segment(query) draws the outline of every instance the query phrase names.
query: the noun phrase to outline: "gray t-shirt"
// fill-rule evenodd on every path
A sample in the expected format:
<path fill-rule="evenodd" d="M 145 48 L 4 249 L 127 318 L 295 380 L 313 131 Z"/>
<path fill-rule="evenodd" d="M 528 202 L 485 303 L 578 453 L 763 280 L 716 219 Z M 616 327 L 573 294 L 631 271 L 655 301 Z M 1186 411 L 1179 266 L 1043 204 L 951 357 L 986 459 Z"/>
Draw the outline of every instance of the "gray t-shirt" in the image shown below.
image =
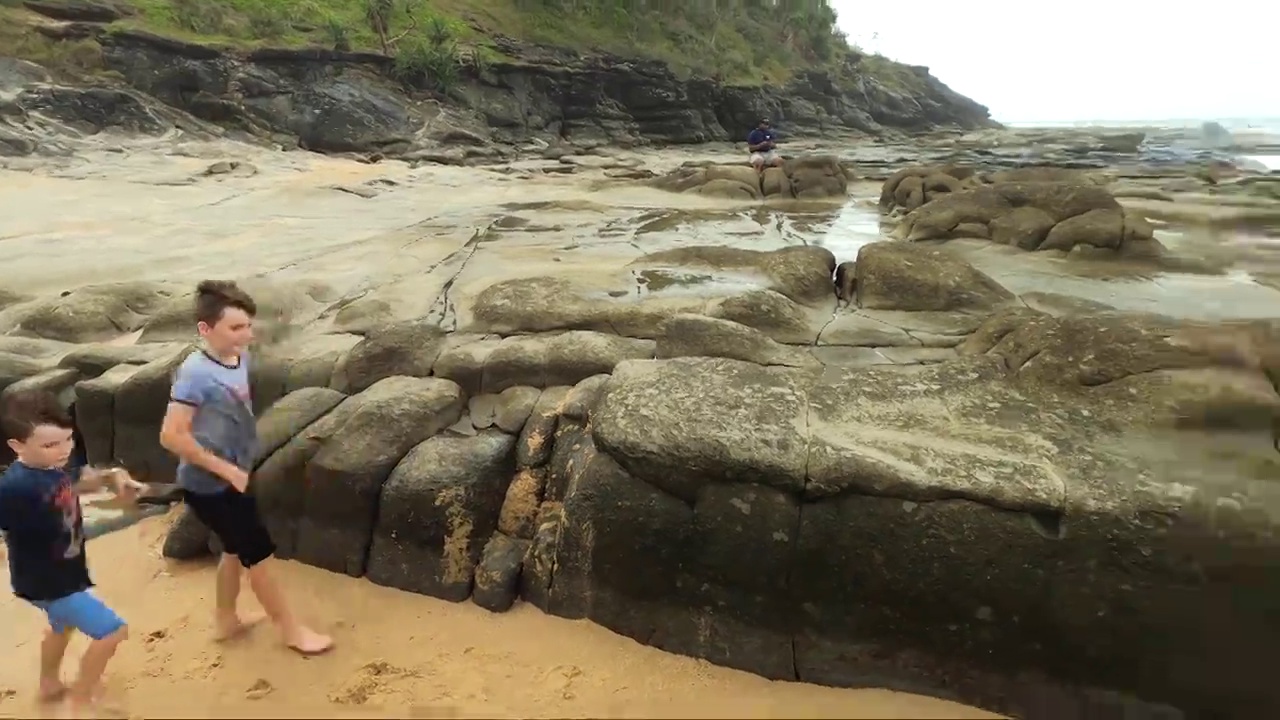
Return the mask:
<path fill-rule="evenodd" d="M 256 424 L 252 408 L 248 369 L 248 355 L 243 353 L 237 366 L 226 365 L 201 349 L 187 357 L 175 374 L 171 395 L 172 401 L 194 407 L 193 436 L 204 449 L 247 471 L 251 471 L 257 447 Z M 200 467 L 180 461 L 177 471 L 177 482 L 184 490 L 201 494 L 215 494 L 225 491 L 231 485 Z"/>

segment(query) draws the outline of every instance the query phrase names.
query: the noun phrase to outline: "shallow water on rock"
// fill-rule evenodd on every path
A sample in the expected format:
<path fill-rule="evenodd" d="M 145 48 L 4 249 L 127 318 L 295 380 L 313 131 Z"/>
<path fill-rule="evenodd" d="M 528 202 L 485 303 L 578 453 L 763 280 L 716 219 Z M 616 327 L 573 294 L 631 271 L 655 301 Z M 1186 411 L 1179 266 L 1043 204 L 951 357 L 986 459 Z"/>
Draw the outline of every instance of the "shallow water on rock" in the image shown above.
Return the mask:
<path fill-rule="evenodd" d="M 235 275 L 323 283 L 334 298 L 355 298 L 374 290 L 400 313 L 423 314 L 446 285 L 469 293 L 511 278 L 551 275 L 589 281 L 604 272 L 630 272 L 629 286 L 601 287 L 608 296 L 692 296 L 743 287 L 754 279 L 740 274 L 653 268 L 624 271 L 626 264 L 645 254 L 693 245 L 725 245 L 762 251 L 809 243 L 830 249 L 838 262 L 854 259 L 860 247 L 884 239 L 877 206 L 878 182 L 856 182 L 844 204 L 761 205 L 662 192 L 631 181 L 610 180 L 590 168 L 571 174 L 542 171 L 558 164 L 531 160 L 490 167 L 409 166 L 398 161 L 370 164 L 297 152 L 272 152 L 227 142 L 193 143 L 153 140 L 118 145 L 64 158 L 12 161 L 0 180 L 0 252 L 8 291 L 44 295 L 90 284 L 123 280 L 167 280 L 183 283 L 208 276 Z M 1173 252 L 1213 268 L 1184 272 L 1157 265 L 1055 258 L 972 241 L 948 244 L 1015 292 L 1051 291 L 1128 309 L 1191 317 L 1274 315 L 1280 295 L 1267 281 L 1280 271 L 1280 240 L 1266 228 L 1188 228 L 1167 222 L 1160 236 Z M 659 170 L 689 159 L 731 159 L 730 150 L 634 151 L 635 160 Z M 232 172 L 211 173 L 211 166 L 226 160 L 243 163 Z"/>

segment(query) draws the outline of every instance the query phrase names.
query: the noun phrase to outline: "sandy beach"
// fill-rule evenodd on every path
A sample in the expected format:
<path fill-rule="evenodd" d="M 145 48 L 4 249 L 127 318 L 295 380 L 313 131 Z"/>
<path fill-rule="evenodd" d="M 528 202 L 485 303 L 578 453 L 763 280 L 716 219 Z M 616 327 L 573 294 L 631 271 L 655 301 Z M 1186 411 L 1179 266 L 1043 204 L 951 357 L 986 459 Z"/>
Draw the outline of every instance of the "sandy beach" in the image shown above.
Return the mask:
<path fill-rule="evenodd" d="M 636 717 L 989 718 L 998 716 L 950 702 L 880 690 L 843 690 L 767 680 L 643 646 L 590 623 L 562 620 L 521 604 L 507 614 L 493 615 L 469 603 L 455 604 L 389 589 L 291 562 L 279 564 L 300 612 L 334 635 L 339 645 L 329 656 L 304 660 L 283 650 L 266 624 L 238 642 L 221 646 L 213 643 L 208 615 L 213 587 L 212 567 L 204 564 L 175 564 L 161 559 L 160 547 L 169 518 L 153 518 L 89 543 L 89 558 L 99 593 L 131 623 L 132 636 L 107 670 L 108 703 L 116 716 L 133 718 L 446 717 Z M 34 700 L 41 615 L 21 601 L 8 595 L 0 604 L 0 631 L 6 651 L 0 665 L 0 718 L 51 714 Z M 84 642 L 78 639 L 64 668 L 70 674 Z M 257 608 L 246 595 L 245 608 Z"/>

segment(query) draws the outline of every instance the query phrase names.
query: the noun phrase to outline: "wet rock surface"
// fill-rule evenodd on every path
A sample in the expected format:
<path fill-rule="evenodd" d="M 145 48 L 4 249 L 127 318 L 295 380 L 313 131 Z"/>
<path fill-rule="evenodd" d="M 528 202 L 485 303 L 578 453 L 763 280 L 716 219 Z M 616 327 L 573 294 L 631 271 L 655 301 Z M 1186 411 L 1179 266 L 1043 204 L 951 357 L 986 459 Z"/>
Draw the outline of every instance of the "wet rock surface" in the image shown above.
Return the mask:
<path fill-rule="evenodd" d="M 1277 640 L 1268 630 L 1275 607 L 1264 595 L 1225 614 L 1205 614 L 1244 582 L 1264 582 L 1280 551 L 1262 539 L 1280 510 L 1274 433 L 1279 412 L 1274 322 L 1208 324 L 1053 302 L 1026 303 L 954 254 L 905 242 L 866 246 L 856 259 L 856 293 L 846 308 L 807 289 L 806 274 L 830 281 L 834 263 L 816 250 L 792 249 L 794 257 L 688 248 L 660 260 L 750 269 L 777 296 L 820 306 L 828 322 L 812 340 L 791 344 L 716 315 L 713 306 L 654 308 L 655 339 L 574 328 L 573 315 L 530 335 L 458 334 L 414 320 L 387 323 L 332 361 L 339 371 L 275 400 L 259 422 L 265 445 L 254 488 L 283 555 L 399 588 L 502 612 L 520 598 L 556 615 L 587 618 L 646 643 L 773 677 L 848 685 L 872 683 L 956 697 L 1021 717 L 1045 707 L 1053 718 L 1167 703 L 1188 712 L 1278 705 L 1252 657 Z M 103 432 L 135 438 L 127 463 L 158 480 L 142 426 L 163 410 L 146 404 L 147 387 L 188 350 L 170 346 L 173 354 L 119 373 L 115 368 L 75 386 L 87 434 L 101 446 Z M 164 551 L 176 559 L 206 554 L 208 534 L 186 516 L 175 525 Z M 37 358 L 63 346 L 13 347 Z M 1199 638 L 1212 629 L 1220 644 L 1206 650 Z"/>
<path fill-rule="evenodd" d="M 1126 210 L 1097 178 L 1076 171 L 1049 167 L 1038 167 L 982 173 L 963 167 L 927 167 L 902 170 L 884 182 L 880 202 L 881 211 L 907 210 L 894 232 L 895 237 L 911 241 L 942 240 L 959 237 L 980 238 L 1026 250 L 1054 250 L 1068 252 L 1079 250 L 1107 251 L 1115 256 L 1158 256 L 1163 250 L 1150 223 L 1138 212 Z"/>
<path fill-rule="evenodd" d="M 892 141 L 797 149 L 796 157 L 838 153 L 815 186 L 842 175 L 844 199 L 808 204 L 792 184 L 788 204 L 654 188 L 686 171 L 751 171 L 732 149 L 629 151 L 600 147 L 471 167 L 396 161 L 362 162 L 203 140 L 196 125 L 175 135 L 42 134 L 68 153 L 4 159 L 0 211 L 8 221 L 0 309 L 0 391 L 44 386 L 72 400 L 91 460 L 120 462 L 151 483 L 171 481 L 174 462 L 155 442 L 173 367 L 191 350 L 190 287 L 206 276 L 236 276 L 260 299 L 260 342 L 250 368 L 262 447 L 253 485 L 282 556 L 499 613 L 521 601 L 558 615 L 589 619 L 645 643 L 778 678 L 844 685 L 882 685 L 955 697 L 1015 716 L 1076 719 L 1117 713 L 1256 716 L 1280 708 L 1262 658 L 1276 642 L 1274 522 L 1280 474 L 1276 291 L 1249 278 L 1274 266 L 1267 226 L 1159 218 L 1208 205 L 1259 212 L 1273 202 L 1248 181 L 1127 170 L 1151 145 L 1109 135 L 1081 145 L 1079 169 L 1006 168 L 1016 160 L 957 134 L 922 142 L 900 158 Z M 1168 256 L 1221 260 L 1229 271 L 1171 271 L 1168 259 L 1034 251 L 969 236 L 889 240 L 894 219 L 927 229 L 960 212 L 987 229 L 1022 229 L 1015 211 L 1032 208 L 1056 220 L 1042 239 L 1089 212 L 1145 218 Z M 208 534 L 187 516 L 176 523 L 165 554 L 193 558 L 209 552 Z M 877 209 L 882 179 L 905 167 L 921 186 Z M 50 247 L 75 256 L 75 262 L 47 262 Z"/>
<path fill-rule="evenodd" d="M 653 181 L 654 186 L 666 190 L 732 199 L 795 199 L 810 200 L 833 199 L 841 200 L 847 197 L 850 173 L 834 156 L 790 158 L 780 167 L 769 167 L 760 172 L 745 164 L 698 166 L 686 166 Z"/>

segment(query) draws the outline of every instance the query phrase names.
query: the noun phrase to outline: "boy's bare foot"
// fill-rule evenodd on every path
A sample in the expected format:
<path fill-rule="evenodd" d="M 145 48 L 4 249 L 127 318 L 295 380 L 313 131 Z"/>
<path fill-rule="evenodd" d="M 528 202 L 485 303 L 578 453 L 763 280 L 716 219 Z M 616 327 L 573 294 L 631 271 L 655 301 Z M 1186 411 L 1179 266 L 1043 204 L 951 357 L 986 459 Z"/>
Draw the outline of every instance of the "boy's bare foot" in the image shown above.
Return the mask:
<path fill-rule="evenodd" d="M 331 637 L 316 632 L 304 626 L 300 626 L 286 637 L 286 645 L 291 649 L 305 656 L 317 655 L 325 653 L 333 647 L 333 641 Z"/>
<path fill-rule="evenodd" d="M 128 713 L 118 706 L 113 705 L 105 701 L 100 691 L 95 694 L 93 699 L 87 702 L 77 700 L 69 696 L 61 706 L 61 717 L 78 720 L 89 718 L 100 720 L 119 718 L 123 720 L 129 717 Z"/>
<path fill-rule="evenodd" d="M 265 613 L 248 613 L 244 616 L 234 615 L 228 618 L 219 618 L 216 623 L 215 642 L 226 642 L 241 637 L 265 619 Z"/>
<path fill-rule="evenodd" d="M 39 687 L 37 696 L 39 703 L 52 703 L 64 699 L 68 691 L 67 686 L 59 680 L 53 681 L 45 681 L 41 680 Z"/>

